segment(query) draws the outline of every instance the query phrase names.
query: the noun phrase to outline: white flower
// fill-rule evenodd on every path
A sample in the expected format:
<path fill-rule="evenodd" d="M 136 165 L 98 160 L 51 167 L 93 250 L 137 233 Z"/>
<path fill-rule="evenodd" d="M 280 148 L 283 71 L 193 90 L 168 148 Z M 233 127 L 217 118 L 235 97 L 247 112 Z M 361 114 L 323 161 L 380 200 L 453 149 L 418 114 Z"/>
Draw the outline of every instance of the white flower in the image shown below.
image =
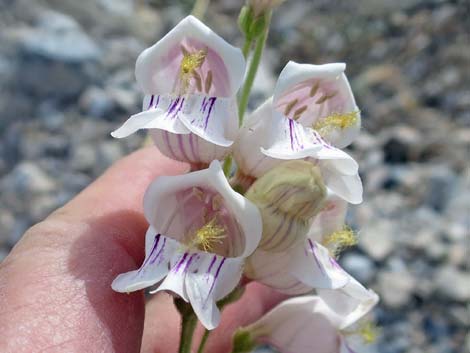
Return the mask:
<path fill-rule="evenodd" d="M 269 343 L 282 353 L 344 353 L 354 353 L 350 335 L 363 333 L 370 336 L 370 332 L 361 332 L 361 330 L 355 330 L 351 327 L 372 309 L 378 301 L 378 296 L 372 291 L 366 289 L 355 281 L 338 296 L 306 296 L 290 299 L 283 302 L 269 312 L 258 321 L 243 329 L 248 332 L 252 341 L 261 343 Z M 371 337 L 363 337 L 367 340 Z"/>
<path fill-rule="evenodd" d="M 296 159 L 308 159 L 319 165 L 326 185 L 337 194 L 349 202 L 354 203 L 362 203 L 362 184 L 358 174 L 358 165 L 352 157 L 340 149 L 349 145 L 358 134 L 360 127 L 360 115 L 347 79 L 344 73 L 345 64 L 339 63 L 319 65 L 300 64 L 290 61 L 280 75 L 272 97 L 255 111 L 240 131 L 234 150 L 234 156 L 241 171 L 246 175 L 258 177 L 283 160 Z"/>
<path fill-rule="evenodd" d="M 209 329 L 215 328 L 220 320 L 220 313 L 215 303 L 231 292 L 239 282 L 245 258 L 253 252 L 260 241 L 262 224 L 258 209 L 249 201 L 239 194 L 232 190 L 225 177 L 218 161 L 213 161 L 207 169 L 179 176 L 160 177 L 149 186 L 144 198 L 144 213 L 150 225 L 146 235 L 146 257 L 141 267 L 137 270 L 120 275 L 113 281 L 112 288 L 119 292 L 131 292 L 159 284 L 151 293 L 166 290 L 173 292 L 191 304 L 202 324 Z"/>
<path fill-rule="evenodd" d="M 138 57 L 136 65 L 136 77 L 139 85 L 146 95 L 143 104 L 144 111 L 131 117 L 118 129 L 111 134 L 118 138 L 126 137 L 140 129 L 151 129 L 153 139 L 161 151 L 171 158 L 192 163 L 209 163 L 215 159 L 222 159 L 229 151 L 238 131 L 238 121 L 235 95 L 242 82 L 246 64 L 241 51 L 229 44 L 193 16 L 188 16 L 152 47 L 148 48 Z"/>
<path fill-rule="evenodd" d="M 265 247 L 257 249 L 249 258 L 244 274 L 249 278 L 260 282 L 284 293 L 291 294 L 303 294 L 315 289 L 333 289 L 342 288 L 350 282 L 352 277 L 339 266 L 333 255 L 344 246 L 352 245 L 355 239 L 352 232 L 344 226 L 347 202 L 330 192 L 325 202 L 322 211 L 317 214 L 310 225 L 310 229 L 305 231 L 305 237 L 283 252 L 275 251 Z"/>

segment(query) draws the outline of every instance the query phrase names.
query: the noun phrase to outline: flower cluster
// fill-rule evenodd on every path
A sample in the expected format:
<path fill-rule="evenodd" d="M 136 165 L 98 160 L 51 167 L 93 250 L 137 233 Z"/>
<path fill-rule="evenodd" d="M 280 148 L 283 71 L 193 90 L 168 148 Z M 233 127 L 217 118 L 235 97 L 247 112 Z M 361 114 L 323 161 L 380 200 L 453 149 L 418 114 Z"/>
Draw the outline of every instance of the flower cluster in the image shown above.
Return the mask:
<path fill-rule="evenodd" d="M 343 248 L 355 244 L 354 233 L 344 224 L 348 202 L 355 204 L 362 202 L 362 186 L 356 161 L 342 149 L 352 142 L 360 130 L 361 119 L 342 63 L 314 65 L 289 62 L 281 72 L 272 96 L 249 116 L 239 128 L 236 94 L 242 84 L 246 66 L 244 55 L 195 18 L 189 15 L 156 44 L 140 54 L 136 66 L 137 82 L 145 94 L 142 112 L 132 116 L 111 135 L 117 138 L 125 137 L 141 129 L 148 129 L 153 140 L 162 153 L 173 159 L 189 163 L 193 171 L 185 175 L 159 177 L 149 186 L 144 198 L 144 214 L 150 225 L 145 238 L 145 260 L 139 269 L 119 275 L 112 284 L 113 290 L 125 293 L 152 287 L 151 293 L 168 291 L 190 304 L 202 324 L 211 331 L 220 323 L 220 311 L 216 304 L 243 283 L 255 280 L 289 295 L 301 295 L 316 291 L 316 295 L 301 296 L 284 302 L 260 320 L 240 331 L 248 334 L 250 344 L 269 342 L 283 352 L 307 352 L 310 344 L 322 344 L 321 352 L 351 352 L 346 330 L 373 307 L 378 299 L 375 293 L 366 289 L 340 267 L 335 259 Z M 225 173 L 219 161 L 235 159 L 237 169 Z"/>

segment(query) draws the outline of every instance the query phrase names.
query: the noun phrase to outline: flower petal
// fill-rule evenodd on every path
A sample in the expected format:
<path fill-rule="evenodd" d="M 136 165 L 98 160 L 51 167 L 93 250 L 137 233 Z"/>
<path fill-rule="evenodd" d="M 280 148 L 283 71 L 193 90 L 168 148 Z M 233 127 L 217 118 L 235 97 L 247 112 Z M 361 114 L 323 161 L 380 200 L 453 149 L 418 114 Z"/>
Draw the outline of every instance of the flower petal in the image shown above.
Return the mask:
<path fill-rule="evenodd" d="M 150 226 L 146 234 L 146 257 L 141 267 L 137 270 L 118 275 L 111 285 L 114 291 L 126 293 L 142 289 L 153 285 L 162 280 L 168 274 L 168 264 L 177 247 L 177 242 L 158 233 Z"/>
<path fill-rule="evenodd" d="M 363 188 L 361 179 L 358 174 L 354 175 L 342 175 L 338 173 L 332 165 L 330 161 L 321 161 L 320 169 L 321 168 L 324 181 L 328 188 L 332 190 L 336 194 L 343 199 L 353 204 L 360 204 L 362 201 Z"/>
<path fill-rule="evenodd" d="M 243 79 L 246 64 L 241 50 L 229 44 L 200 21 L 191 15 L 184 19 L 166 35 L 154 45 L 141 53 L 137 60 L 136 69 L 136 77 L 139 84 L 145 93 L 152 94 L 163 94 L 173 92 L 176 78 L 178 74 L 183 54 L 180 46 L 184 44 L 200 49 L 207 48 L 207 54 L 202 68 L 206 71 L 211 69 L 213 77 L 213 84 L 216 88 L 214 94 L 218 96 L 224 96 L 229 97 L 234 95 L 240 86 Z"/>
<path fill-rule="evenodd" d="M 220 98 L 214 96 L 210 97 L 195 95 L 185 97 L 186 101 L 185 106 L 182 112 L 178 117 L 185 126 L 192 132 L 207 141 L 219 146 L 228 147 L 234 143 L 232 139 L 236 136 L 237 122 L 237 111 L 234 99 Z M 231 139 L 227 139 L 228 134 L 232 134 Z"/>
<path fill-rule="evenodd" d="M 216 304 L 216 302 L 228 294 L 236 287 L 240 280 L 243 259 L 232 259 L 206 253 L 202 253 L 199 261 L 194 263 L 191 270 L 186 276 L 185 287 L 188 298 L 197 316 L 206 329 L 211 330 L 218 326 L 220 319 L 220 312 Z"/>
<path fill-rule="evenodd" d="M 238 193 L 233 190 L 228 182 L 218 161 L 213 161 L 207 169 L 176 176 L 163 176 L 158 178 L 149 186 L 144 197 L 144 213 L 149 223 L 157 229 L 163 228 L 168 236 L 176 238 L 185 233 L 184 225 L 188 223 L 188 214 L 181 211 L 181 201 L 176 197 L 180 191 L 189 190 L 200 187 L 209 189 L 214 193 L 218 193 L 231 216 L 236 220 L 235 228 L 240 230 L 236 232 L 230 232 L 233 238 L 229 239 L 231 247 L 229 257 L 247 257 L 255 250 L 261 238 L 262 224 L 260 213 L 255 205 Z"/>
<path fill-rule="evenodd" d="M 268 343 L 281 352 L 298 353 L 311 353 L 313 346 L 315 353 L 329 353 L 338 352 L 339 344 L 339 336 L 336 326 L 330 322 L 328 315 L 330 311 L 321 299 L 314 296 L 303 296 L 294 298 L 284 301 L 277 306 L 260 319 L 246 328 L 257 342 L 262 343 Z"/>
<path fill-rule="evenodd" d="M 351 126 L 329 128 L 324 131 L 326 139 L 337 147 L 342 148 L 350 144 L 357 135 L 361 126 L 360 116 L 348 81 L 344 73 L 345 63 L 336 63 L 321 65 L 299 64 L 291 61 L 285 66 L 280 75 L 274 91 L 273 102 L 276 110 L 291 118 L 295 117 L 303 126 L 312 126 L 331 116 L 339 116 L 343 114 L 355 114 L 354 119 L 350 121 Z"/>
<path fill-rule="evenodd" d="M 347 211 L 348 203 L 330 190 L 329 191 L 323 210 L 314 218 L 309 230 L 308 237 L 313 241 L 321 242 L 325 236 L 327 236 L 340 229 L 344 226 Z"/>
<path fill-rule="evenodd" d="M 292 257 L 290 252 L 281 252 L 273 253 L 257 249 L 247 260 L 245 268 L 245 274 L 248 278 L 253 279 L 282 293 L 293 295 L 303 294 L 312 290 L 311 286 L 307 286 L 290 273 L 290 266 Z"/>
<path fill-rule="evenodd" d="M 318 289 L 317 293 L 326 303 L 341 319 L 340 325 L 340 329 L 343 329 L 355 323 L 364 316 L 378 303 L 379 299 L 378 295 L 373 291 L 365 288 L 356 280 L 349 275 L 350 279 L 344 287 L 335 290 L 323 289 Z"/>
<path fill-rule="evenodd" d="M 349 282 L 350 277 L 337 263 L 335 259 L 330 256 L 328 251 L 326 248 L 308 238 L 304 249 L 298 248 L 292 256 L 291 272 L 300 281 L 313 288 L 326 288 L 333 289 L 345 286 Z"/>
<path fill-rule="evenodd" d="M 147 110 L 132 116 L 118 129 L 111 133 L 112 136 L 116 138 L 121 138 L 126 137 L 135 132 L 141 129 L 160 129 L 177 134 L 189 134 L 190 130 L 184 126 L 178 118 L 185 105 L 185 98 L 166 95 L 152 97 L 150 101 L 152 105 Z"/>

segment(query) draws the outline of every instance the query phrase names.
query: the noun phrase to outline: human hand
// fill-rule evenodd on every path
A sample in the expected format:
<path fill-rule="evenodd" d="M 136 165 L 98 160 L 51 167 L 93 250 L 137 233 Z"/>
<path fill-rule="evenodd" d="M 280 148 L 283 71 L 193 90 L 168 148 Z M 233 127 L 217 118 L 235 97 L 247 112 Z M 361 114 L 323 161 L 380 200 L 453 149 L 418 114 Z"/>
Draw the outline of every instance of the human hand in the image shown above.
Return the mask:
<path fill-rule="evenodd" d="M 116 163 L 102 176 L 67 204 L 50 215 L 47 219 L 28 230 L 6 259 L 0 265 L 0 353 L 41 352 L 154 352 L 171 353 L 177 351 L 180 325 L 179 315 L 169 294 L 162 293 L 155 295 L 146 303 L 142 291 L 126 295 L 114 292 L 110 284 L 117 274 L 137 268 L 142 263 L 144 256 L 144 236 L 148 225 L 142 213 L 142 200 L 145 189 L 154 178 L 160 175 L 173 175 L 187 172 L 187 165 L 173 161 L 159 154 L 154 147 L 138 151 Z M 230 352 L 232 332 L 238 327 L 254 321 L 285 297 L 253 282 L 248 287 L 242 299 L 224 309 L 221 324 L 210 337 L 205 352 Z M 199 342 L 203 329 L 199 327 L 194 340 L 195 345 Z"/>

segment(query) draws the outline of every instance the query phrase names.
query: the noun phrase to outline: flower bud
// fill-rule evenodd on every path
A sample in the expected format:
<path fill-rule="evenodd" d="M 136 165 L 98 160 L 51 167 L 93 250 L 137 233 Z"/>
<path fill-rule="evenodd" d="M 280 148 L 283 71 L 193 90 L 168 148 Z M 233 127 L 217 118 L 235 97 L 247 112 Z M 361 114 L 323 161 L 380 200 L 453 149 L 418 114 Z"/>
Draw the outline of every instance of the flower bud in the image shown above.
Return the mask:
<path fill-rule="evenodd" d="M 261 211 L 263 223 L 263 233 L 259 248 L 264 250 L 277 252 L 286 250 L 298 242 L 304 241 L 309 228 L 311 219 L 322 209 L 327 192 L 317 167 L 310 162 L 299 160 L 293 160 L 281 164 L 272 169 L 256 181 L 247 192 L 245 196 L 257 206 Z"/>
<path fill-rule="evenodd" d="M 277 7 L 282 4 L 285 0 L 248 0 L 248 6 L 253 10 L 255 17 L 256 17 L 260 16 Z"/>

